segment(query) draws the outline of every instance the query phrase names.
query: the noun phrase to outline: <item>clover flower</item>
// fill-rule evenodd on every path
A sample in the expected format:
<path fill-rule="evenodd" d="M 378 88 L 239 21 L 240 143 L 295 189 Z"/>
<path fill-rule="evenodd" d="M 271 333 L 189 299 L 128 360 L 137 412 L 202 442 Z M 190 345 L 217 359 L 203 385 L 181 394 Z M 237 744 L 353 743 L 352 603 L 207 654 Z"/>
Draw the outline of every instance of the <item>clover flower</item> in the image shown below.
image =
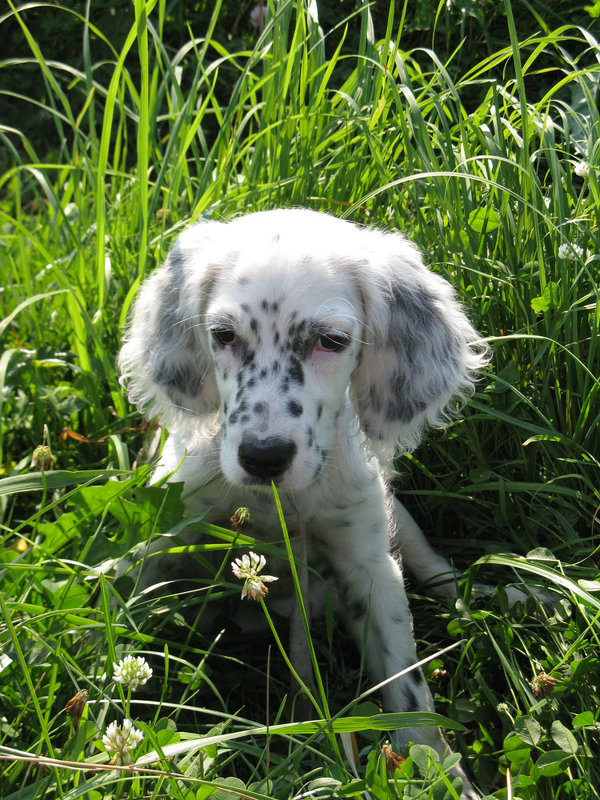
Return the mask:
<path fill-rule="evenodd" d="M 556 678 L 544 672 L 542 672 L 533 678 L 530 683 L 532 688 L 533 693 L 536 698 L 549 696 L 553 692 L 554 688 L 559 682 Z"/>
<path fill-rule="evenodd" d="M 231 524 L 236 530 L 245 529 L 250 529 L 253 524 L 253 519 L 251 513 L 247 507 L 239 507 L 230 519 Z"/>
<path fill-rule="evenodd" d="M 54 465 L 55 459 L 48 445 L 39 445 L 34 450 L 32 456 L 31 467 L 44 471 L 51 468 Z"/>
<path fill-rule="evenodd" d="M 590 173 L 590 166 L 586 161 L 580 160 L 575 164 L 574 169 L 575 174 L 579 177 L 583 179 L 587 178 Z"/>
<path fill-rule="evenodd" d="M 117 682 L 134 691 L 140 686 L 144 685 L 152 677 L 152 670 L 145 659 L 140 656 L 136 657 L 128 655 L 117 664 L 113 663 L 113 679 Z"/>
<path fill-rule="evenodd" d="M 386 743 L 382 746 L 381 751 L 384 757 L 387 771 L 390 773 L 394 773 L 396 769 L 399 769 L 406 759 L 396 754 L 390 745 Z"/>
<path fill-rule="evenodd" d="M 128 719 L 125 719 L 120 727 L 115 721 L 109 725 L 102 739 L 105 750 L 109 753 L 115 753 L 110 762 L 118 766 L 132 764 L 133 762 L 130 751 L 134 750 L 143 738 L 143 733 L 134 727 L 132 722 Z"/>
<path fill-rule="evenodd" d="M 264 568 L 266 561 L 265 557 L 250 551 L 250 554 L 245 554 L 241 557 L 230 563 L 234 574 L 237 578 L 245 580 L 241 595 L 242 599 L 247 597 L 250 599 L 259 600 L 267 595 L 268 589 L 264 584 L 267 582 L 272 582 L 279 579 L 277 577 L 268 575 L 259 575 L 260 571 Z"/>
<path fill-rule="evenodd" d="M 55 458 L 51 451 L 49 440 L 49 433 L 48 426 L 44 423 L 43 434 L 43 442 L 35 448 L 32 455 L 31 468 L 35 468 L 44 471 L 51 468 L 55 462 Z"/>
<path fill-rule="evenodd" d="M 584 251 L 582 247 L 576 244 L 568 243 L 564 243 L 559 246 L 558 253 L 559 258 L 571 261 L 575 260 L 582 257 L 584 253 Z"/>
<path fill-rule="evenodd" d="M 266 23 L 267 11 L 267 6 L 261 2 L 252 9 L 250 13 L 250 20 L 253 27 L 259 29 L 261 32 L 264 28 Z"/>

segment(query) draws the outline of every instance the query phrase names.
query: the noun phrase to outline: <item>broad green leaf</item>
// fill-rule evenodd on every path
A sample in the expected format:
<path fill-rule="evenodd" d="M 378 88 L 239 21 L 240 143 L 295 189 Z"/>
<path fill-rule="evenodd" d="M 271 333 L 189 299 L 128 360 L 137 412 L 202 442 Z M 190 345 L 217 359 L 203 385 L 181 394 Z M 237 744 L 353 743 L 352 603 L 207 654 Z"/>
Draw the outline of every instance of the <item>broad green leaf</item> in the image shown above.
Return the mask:
<path fill-rule="evenodd" d="M 517 768 L 523 765 L 529 760 L 531 753 L 531 748 L 527 746 L 523 740 L 518 736 L 512 734 L 505 738 L 503 746 L 505 755 L 513 768 Z"/>
<path fill-rule="evenodd" d="M 542 754 L 538 759 L 535 765 L 536 770 L 542 775 L 547 776 L 555 776 L 564 772 L 564 762 L 571 757 L 561 750 L 552 750 Z"/>
<path fill-rule="evenodd" d="M 552 724 L 551 731 L 552 738 L 556 745 L 563 751 L 573 756 L 578 750 L 578 745 L 575 737 L 571 731 L 559 720 L 555 720 Z"/>
<path fill-rule="evenodd" d="M 531 306 L 534 311 L 539 312 L 544 312 L 559 306 L 560 298 L 560 292 L 558 284 L 554 282 L 549 282 L 546 286 L 541 296 L 538 296 L 531 299 Z"/>
<path fill-rule="evenodd" d="M 497 211 L 493 208 L 480 208 L 473 209 L 469 215 L 468 222 L 469 227 L 478 233 L 490 233 L 500 227 L 501 219 Z"/>
<path fill-rule="evenodd" d="M 582 712 L 574 717 L 572 723 L 574 727 L 597 726 L 598 724 L 595 719 L 595 716 L 593 712 L 588 710 L 589 711 Z"/>
<path fill-rule="evenodd" d="M 542 731 L 541 727 L 537 721 L 531 717 L 527 716 L 517 718 L 515 725 L 515 732 L 522 741 L 527 744 L 532 746 L 536 746 L 540 740 L 542 735 Z"/>

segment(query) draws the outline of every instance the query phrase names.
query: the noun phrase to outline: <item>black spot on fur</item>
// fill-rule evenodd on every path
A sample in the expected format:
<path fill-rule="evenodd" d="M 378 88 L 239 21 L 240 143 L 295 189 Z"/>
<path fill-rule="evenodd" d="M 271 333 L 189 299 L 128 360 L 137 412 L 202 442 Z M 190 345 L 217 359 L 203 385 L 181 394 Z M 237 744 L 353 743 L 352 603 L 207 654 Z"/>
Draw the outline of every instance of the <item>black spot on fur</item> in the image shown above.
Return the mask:
<path fill-rule="evenodd" d="M 428 402 L 424 400 L 411 397 L 410 392 L 410 386 L 406 386 L 406 377 L 404 373 L 400 371 L 396 371 L 391 377 L 389 399 L 385 411 L 385 417 L 389 420 L 399 420 L 404 422 L 408 422 L 426 409 Z M 372 404 L 374 411 L 380 412 L 382 408 L 382 402 L 378 401 Z"/>
<path fill-rule="evenodd" d="M 375 402 L 375 395 L 370 395 L 369 400 L 375 413 L 383 412 L 387 420 L 409 421 L 422 412 L 435 399 L 443 395 L 448 389 L 448 375 L 459 368 L 461 343 L 448 327 L 429 292 L 421 287 L 412 287 L 409 291 L 406 285 L 399 284 L 392 287 L 390 300 L 392 321 L 385 347 L 396 351 L 398 366 L 389 383 L 389 391 L 385 393 L 384 404 Z M 417 395 L 411 384 L 411 376 L 416 372 L 422 373 L 427 368 L 428 381 L 422 381 Z M 445 369 L 435 369 L 436 364 L 445 364 Z"/>
<path fill-rule="evenodd" d="M 367 615 L 368 607 L 366 600 L 366 598 L 348 598 L 346 601 L 346 606 L 350 615 L 353 620 L 360 621 L 365 619 Z"/>
<path fill-rule="evenodd" d="M 248 405 L 246 401 L 242 401 L 231 413 L 228 419 L 229 423 L 233 425 L 240 420 L 240 415 L 248 410 Z M 246 419 L 241 421 L 247 421 Z M 240 394 L 238 391 L 238 395 Z"/>
<path fill-rule="evenodd" d="M 304 372 L 301 363 L 295 358 L 291 358 L 287 373 L 291 380 L 299 384 L 299 385 L 303 385 L 304 381 Z"/>
<path fill-rule="evenodd" d="M 288 413 L 292 416 L 297 417 L 301 416 L 303 412 L 303 408 L 300 404 L 293 400 L 289 400 L 287 406 Z"/>
<path fill-rule="evenodd" d="M 184 365 L 164 359 L 164 360 L 155 364 L 152 373 L 152 377 L 155 382 L 166 387 L 167 391 L 173 390 L 184 395 L 192 396 L 199 393 L 202 383 L 201 375 L 191 371 Z"/>
<path fill-rule="evenodd" d="M 297 324 L 291 324 L 288 331 L 286 349 L 290 350 L 303 362 L 312 351 L 312 343 L 307 336 L 307 320 L 302 320 Z"/>
<path fill-rule="evenodd" d="M 316 417 L 317 421 L 321 419 L 322 414 L 323 410 L 323 404 L 321 403 L 319 403 L 317 407 L 317 413 Z"/>
<path fill-rule="evenodd" d="M 381 412 L 382 408 L 382 404 L 380 395 L 378 389 L 373 386 L 371 386 L 369 390 L 369 403 L 374 412 L 377 413 Z"/>

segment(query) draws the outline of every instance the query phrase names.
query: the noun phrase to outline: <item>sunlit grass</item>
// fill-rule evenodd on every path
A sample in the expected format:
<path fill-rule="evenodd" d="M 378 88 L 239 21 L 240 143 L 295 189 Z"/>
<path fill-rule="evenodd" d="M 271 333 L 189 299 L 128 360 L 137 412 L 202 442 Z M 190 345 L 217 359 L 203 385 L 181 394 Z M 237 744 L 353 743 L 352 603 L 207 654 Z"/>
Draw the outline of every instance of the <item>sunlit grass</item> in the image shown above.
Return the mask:
<path fill-rule="evenodd" d="M 502 584 L 505 579 L 550 587 L 557 599 L 556 608 L 508 612 L 502 590 L 492 602 L 471 604 L 470 582 L 455 609 L 423 595 L 412 598 L 423 654 L 434 655 L 449 639 L 467 643 L 431 663 L 448 674 L 437 686 L 440 711 L 469 729 L 456 738 L 481 786 L 500 797 L 508 766 L 519 798 L 598 798 L 598 618 L 595 528 L 599 498 L 598 254 L 600 211 L 600 123 L 594 90 L 600 69 L 600 47 L 590 31 L 566 25 L 519 41 L 507 2 L 507 46 L 461 73 L 431 50 L 404 51 L 401 31 L 388 24 L 383 40 L 375 42 L 366 6 L 324 37 L 313 6 L 282 0 L 252 50 L 233 52 L 213 38 L 220 2 L 203 36 L 172 54 L 161 42 L 166 2 L 136 0 L 134 24 L 119 52 L 89 18 L 80 20 L 83 45 L 79 69 L 56 62 L 39 48 L 27 14 L 11 8 L 0 21 L 17 18 L 47 92 L 45 114 L 62 141 L 58 152 L 38 152 L 19 130 L 0 128 L 10 165 L 0 177 L 2 307 L 0 373 L 1 556 L 0 746 L 64 761 L 107 761 L 96 743 L 109 723 L 122 717 L 122 699 L 110 681 L 112 664 L 127 654 L 143 654 L 153 665 L 154 679 L 130 705 L 145 735 L 140 751 L 180 753 L 158 761 L 164 776 L 84 775 L 71 769 L 1 761 L 3 797 L 207 797 L 226 786 L 252 797 L 330 794 L 413 797 L 426 758 L 421 751 L 388 783 L 376 723 L 353 723 L 360 751 L 355 765 L 330 731 L 284 728 L 267 747 L 263 727 L 295 719 L 287 669 L 277 658 L 267 670 L 266 641 L 252 638 L 241 649 L 219 632 L 202 635 L 201 618 L 238 600 L 239 590 L 228 570 L 234 543 L 270 555 L 261 539 L 209 527 L 193 554 L 207 570 L 193 591 L 155 600 L 112 580 L 114 560 L 159 533 L 181 531 L 185 514 L 179 487 L 147 488 L 148 467 L 131 471 L 144 430 L 120 388 L 114 358 L 130 304 L 144 276 L 163 258 L 172 239 L 190 220 L 278 206 L 305 205 L 356 220 L 403 230 L 423 249 L 427 261 L 450 280 L 495 351 L 494 362 L 461 420 L 444 433 L 436 431 L 402 466 L 399 490 L 434 542 L 462 566 L 473 564 L 471 579 Z M 319 705 L 335 713 L 368 687 L 361 664 L 332 644 L 336 632 L 329 614 L 309 648 L 321 675 Z M 33 449 L 41 443 L 46 424 L 57 463 L 52 473 L 28 473 Z M 62 709 L 81 688 L 90 696 L 78 731 L 72 730 Z M 534 696 L 531 681 L 542 673 L 558 681 L 549 696 Z M 379 711 L 371 701 L 346 713 L 369 719 Z M 353 24 L 360 28 L 357 52 L 350 55 L 345 44 Z M 192 737 L 217 737 L 199 751 Z M 15 79 L 14 101 L 29 109 Z M 0 63 L 17 75 L 22 61 Z M 47 13 L 73 14 L 53 4 Z"/>

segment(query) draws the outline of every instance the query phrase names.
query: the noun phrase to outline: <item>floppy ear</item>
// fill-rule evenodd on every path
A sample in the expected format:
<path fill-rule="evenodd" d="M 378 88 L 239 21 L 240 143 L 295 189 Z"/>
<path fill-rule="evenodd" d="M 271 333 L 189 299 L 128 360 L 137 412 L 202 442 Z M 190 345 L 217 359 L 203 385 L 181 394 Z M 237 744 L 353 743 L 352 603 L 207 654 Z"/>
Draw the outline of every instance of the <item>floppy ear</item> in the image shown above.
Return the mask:
<path fill-rule="evenodd" d="M 168 428 L 186 416 L 207 414 L 217 410 L 218 392 L 212 371 L 208 345 L 202 332 L 202 320 L 208 297 L 216 276 L 216 266 L 211 266 L 206 250 L 213 232 L 223 223 L 201 222 L 183 233 L 175 242 L 164 264 L 147 279 L 135 301 L 118 360 L 122 383 L 126 386 L 129 400 L 149 416 L 161 415 L 162 423 Z"/>
<path fill-rule="evenodd" d="M 363 235 L 368 237 L 369 263 L 357 272 L 366 312 L 366 333 L 361 358 L 353 379 L 352 393 L 361 424 L 370 437 L 409 449 L 417 446 L 424 425 L 441 425 L 456 410 L 448 407 L 453 398 L 463 399 L 473 389 L 473 372 L 489 362 L 488 349 L 461 309 L 448 282 L 425 268 L 418 250 L 400 234 L 364 231 Z"/>

